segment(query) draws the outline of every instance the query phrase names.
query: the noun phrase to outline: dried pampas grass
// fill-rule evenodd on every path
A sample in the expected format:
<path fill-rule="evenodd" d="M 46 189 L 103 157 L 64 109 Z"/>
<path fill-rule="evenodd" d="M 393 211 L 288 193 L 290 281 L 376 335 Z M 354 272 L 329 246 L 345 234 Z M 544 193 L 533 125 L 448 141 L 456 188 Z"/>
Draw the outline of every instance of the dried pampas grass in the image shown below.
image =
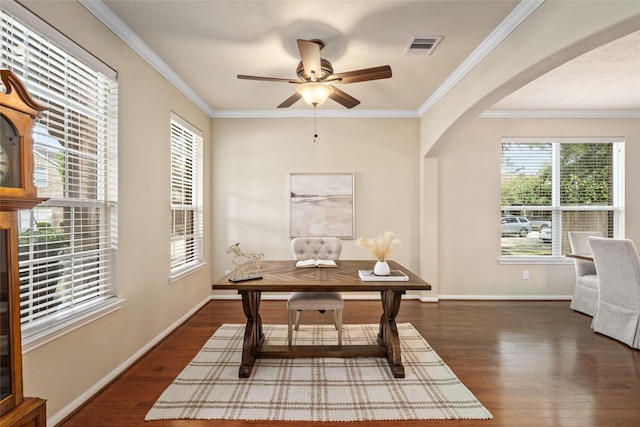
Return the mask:
<path fill-rule="evenodd" d="M 394 233 L 387 231 L 374 239 L 360 238 L 355 241 L 357 246 L 368 248 L 373 256 L 379 261 L 385 261 L 388 257 L 391 251 L 400 241 Z"/>

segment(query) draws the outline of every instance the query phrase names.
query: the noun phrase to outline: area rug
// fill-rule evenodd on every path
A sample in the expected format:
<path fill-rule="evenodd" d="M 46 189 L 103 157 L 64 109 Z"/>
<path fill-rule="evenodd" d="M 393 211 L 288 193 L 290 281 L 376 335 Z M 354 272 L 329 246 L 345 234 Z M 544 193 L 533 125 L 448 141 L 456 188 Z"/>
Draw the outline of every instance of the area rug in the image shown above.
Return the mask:
<path fill-rule="evenodd" d="M 338 358 L 257 359 L 250 378 L 238 378 L 244 329 L 244 325 L 224 324 L 215 333 L 196 356 L 163 393 L 146 416 L 144 420 L 176 419 L 280 420 L 303 421 L 425 420 L 430 419 L 492 419 L 492 415 L 461 382 L 410 323 L 398 324 L 406 378 L 394 378 L 386 359 L 374 357 Z M 294 337 L 294 344 L 336 344 L 337 333 L 332 325 L 302 325 Z M 344 325 L 343 338 L 345 344 L 368 344 L 375 343 L 379 325 L 350 325 Z M 264 325 L 264 332 L 268 344 L 287 345 L 287 325 Z"/>

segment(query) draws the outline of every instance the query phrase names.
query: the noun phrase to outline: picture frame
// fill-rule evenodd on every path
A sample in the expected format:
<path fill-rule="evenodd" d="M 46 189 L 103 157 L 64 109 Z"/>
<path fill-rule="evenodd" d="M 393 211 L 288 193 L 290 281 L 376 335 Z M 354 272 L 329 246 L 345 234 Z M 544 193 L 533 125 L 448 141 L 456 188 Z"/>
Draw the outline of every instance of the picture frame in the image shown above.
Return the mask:
<path fill-rule="evenodd" d="M 290 173 L 290 237 L 338 237 L 342 239 L 353 239 L 355 233 L 354 216 L 355 195 L 354 174 L 350 173 Z"/>

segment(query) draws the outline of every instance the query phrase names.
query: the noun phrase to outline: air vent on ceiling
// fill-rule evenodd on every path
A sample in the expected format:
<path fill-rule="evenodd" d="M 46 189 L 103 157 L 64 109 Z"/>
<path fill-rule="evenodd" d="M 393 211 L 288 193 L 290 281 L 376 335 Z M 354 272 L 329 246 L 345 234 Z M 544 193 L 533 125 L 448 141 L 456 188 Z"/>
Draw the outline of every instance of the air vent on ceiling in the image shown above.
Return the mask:
<path fill-rule="evenodd" d="M 404 53 L 405 55 L 409 54 L 430 55 L 442 39 L 442 36 L 414 36 L 411 40 L 407 48 Z"/>

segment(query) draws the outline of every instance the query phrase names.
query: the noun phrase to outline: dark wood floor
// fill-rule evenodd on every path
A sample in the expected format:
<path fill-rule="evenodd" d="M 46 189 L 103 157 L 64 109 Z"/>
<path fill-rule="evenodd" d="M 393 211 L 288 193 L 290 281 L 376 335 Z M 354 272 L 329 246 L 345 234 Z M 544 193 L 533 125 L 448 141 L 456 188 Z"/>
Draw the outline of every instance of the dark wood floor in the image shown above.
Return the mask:
<path fill-rule="evenodd" d="M 347 427 L 404 425 L 508 427 L 547 426 L 640 426 L 640 352 L 590 330 L 591 318 L 570 310 L 567 302 L 489 302 L 443 301 L 438 304 L 413 301 L 403 301 L 398 322 L 411 322 L 455 373 L 494 416 L 494 420 L 474 421 L 354 422 Z M 68 427 L 105 426 L 188 427 L 211 426 L 270 426 L 273 422 L 173 420 L 145 422 L 144 417 L 157 398 L 222 323 L 244 323 L 240 301 L 216 301 L 209 303 L 112 384 L 59 426 Z M 344 323 L 376 323 L 380 312 L 379 302 L 346 300 L 344 312 Z M 263 301 L 261 312 L 265 323 L 286 323 L 285 301 Z M 282 422 L 278 424 L 293 427 L 315 425 L 345 427 L 345 423 Z M 332 316 L 326 315 L 320 321 L 329 323 Z"/>

